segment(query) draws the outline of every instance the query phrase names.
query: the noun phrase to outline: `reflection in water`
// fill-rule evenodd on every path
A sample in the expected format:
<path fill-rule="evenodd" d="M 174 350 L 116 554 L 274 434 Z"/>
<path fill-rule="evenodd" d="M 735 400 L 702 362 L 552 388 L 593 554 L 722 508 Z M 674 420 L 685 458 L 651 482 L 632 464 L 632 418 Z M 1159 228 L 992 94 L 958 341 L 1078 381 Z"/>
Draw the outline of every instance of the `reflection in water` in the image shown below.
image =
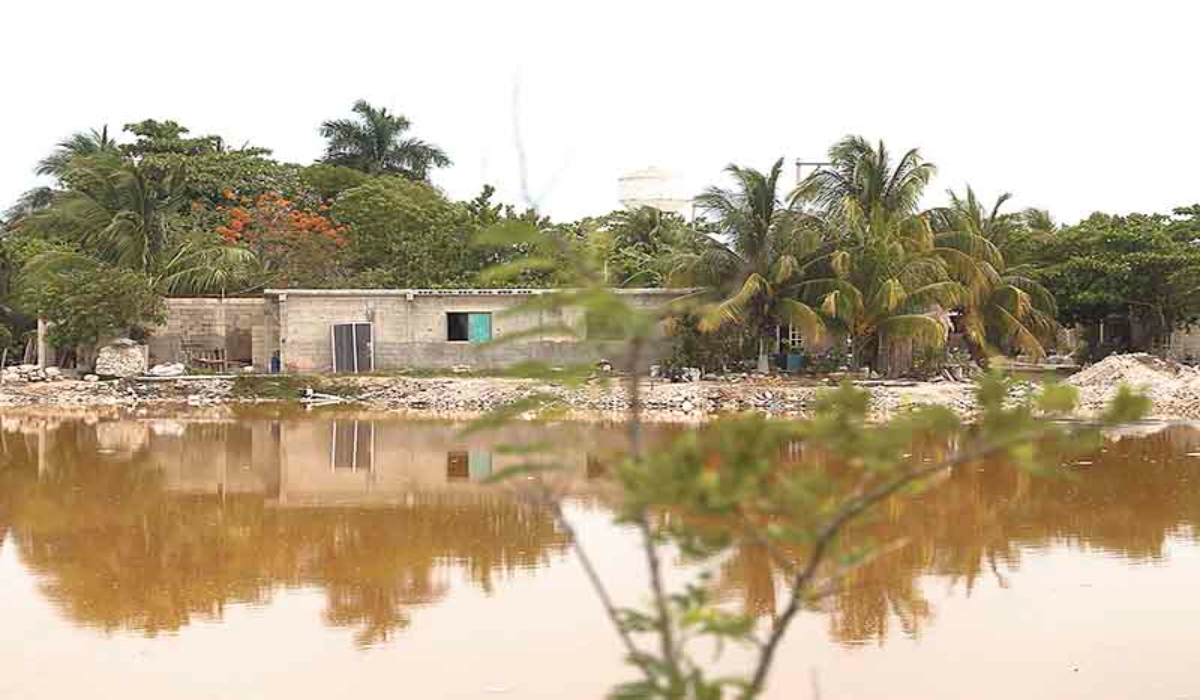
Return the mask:
<path fill-rule="evenodd" d="M 353 628 L 360 645 L 376 645 L 407 626 L 414 608 L 443 601 L 460 579 L 486 592 L 511 571 L 543 568 L 566 548 L 565 538 L 547 514 L 529 506 L 512 490 L 479 483 L 518 458 L 498 450 L 498 437 L 459 438 L 457 425 L 338 415 L 336 419 L 258 418 L 233 421 L 140 420 L 98 421 L 0 417 L 0 546 L 16 546 L 26 567 L 38 575 L 42 592 L 76 623 L 108 630 L 134 630 L 151 635 L 180 629 L 196 619 L 220 618 L 230 603 L 266 603 L 279 588 L 311 588 L 323 592 L 327 624 Z M 920 579 L 936 575 L 969 595 L 985 576 L 1006 587 L 1025 558 L 1054 547 L 1068 547 L 1139 563 L 1163 561 L 1169 541 L 1194 541 L 1200 510 L 1200 480 L 1196 479 L 1200 431 L 1179 426 L 1148 436 L 1108 442 L 1100 453 L 1063 469 L 1071 478 L 1036 478 L 997 464 L 963 466 L 915 500 L 895 502 L 851 535 L 861 541 L 907 544 L 855 571 L 843 588 L 822 602 L 832 638 L 847 645 L 920 634 L 933 619 L 938 601 L 925 598 Z M 503 442 L 552 442 L 575 450 L 566 473 L 547 478 L 551 487 L 602 507 L 608 497 L 604 463 L 623 442 L 616 427 L 566 425 L 548 427 L 524 425 L 506 429 Z M 751 612 L 770 616 L 778 606 L 778 581 L 764 552 L 747 546 L 722 564 L 722 586 Z M 916 445 L 912 459 L 937 459 L 937 446 Z M 784 461 L 801 458 L 799 448 Z"/>
<path fill-rule="evenodd" d="M 564 548 L 565 540 L 549 515 L 523 505 L 515 492 L 472 484 L 489 476 L 493 457 L 486 440 L 462 442 L 470 449 L 447 456 L 445 445 L 458 443 L 455 426 L 359 420 L 210 422 L 134 421 L 86 422 L 4 418 L 4 496 L 0 501 L 0 533 L 11 527 L 26 564 L 41 577 L 42 590 L 75 621 L 107 630 L 130 629 L 152 634 L 180 629 L 194 618 L 218 618 L 230 602 L 263 603 L 279 587 L 315 586 L 325 591 L 329 624 L 356 627 L 360 644 L 377 643 L 408 624 L 408 609 L 438 601 L 448 590 L 450 568 L 461 570 L 472 584 L 490 592 L 496 574 L 538 567 Z M 455 462 L 462 453 L 462 487 L 447 485 L 457 474 L 441 465 Z"/>

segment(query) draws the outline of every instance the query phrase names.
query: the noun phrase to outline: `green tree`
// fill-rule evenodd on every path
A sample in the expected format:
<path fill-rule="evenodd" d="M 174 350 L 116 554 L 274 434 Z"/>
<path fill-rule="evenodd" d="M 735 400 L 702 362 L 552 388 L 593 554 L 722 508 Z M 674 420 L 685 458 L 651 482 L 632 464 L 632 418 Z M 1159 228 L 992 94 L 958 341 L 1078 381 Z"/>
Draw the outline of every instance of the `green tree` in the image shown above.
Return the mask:
<path fill-rule="evenodd" d="M 1046 345 L 1053 342 L 1057 327 L 1057 308 L 1053 295 L 1035 279 L 1036 272 L 1028 265 L 1010 266 L 1007 260 L 1020 258 L 1033 242 L 1047 240 L 1048 232 L 1031 230 L 1029 214 L 1002 212 L 1003 205 L 1012 197 L 1007 193 L 1001 195 L 990 209 L 983 206 L 970 186 L 962 198 L 950 191 L 950 206 L 933 211 L 931 218 L 943 245 L 973 258 L 973 266 L 964 261 L 969 273 L 962 281 L 968 290 L 961 305 L 965 337 L 977 361 L 986 365 L 988 355 L 999 353 L 1010 355 L 1022 353 L 1038 358 L 1044 356 Z"/>
<path fill-rule="evenodd" d="M 329 164 L 348 167 L 370 174 L 395 174 L 412 180 L 427 181 L 432 168 L 449 166 L 452 162 L 439 147 L 414 137 L 405 136 L 412 124 L 402 115 L 389 113 L 386 108 L 377 108 L 360 99 L 352 106 L 355 118 L 330 120 L 321 124 L 320 134 L 328 141 L 324 161 Z"/>
<path fill-rule="evenodd" d="M 317 194 L 324 199 L 331 201 L 343 192 L 359 186 L 368 181 L 369 176 L 360 171 L 342 166 L 318 163 L 303 168 L 300 174 L 300 179 L 303 186 Z"/>
<path fill-rule="evenodd" d="M 1195 242 L 1200 236 L 1200 207 L 1185 207 L 1174 210 L 1173 215 L 1135 214 L 1120 216 L 1096 213 L 1076 225 L 1064 228 L 1038 249 L 1040 278 L 1048 289 L 1053 290 L 1063 323 L 1093 325 L 1114 316 L 1128 319 L 1133 328 L 1118 350 L 1146 350 L 1173 329 L 1193 321 L 1200 316 L 1200 249 Z"/>
<path fill-rule="evenodd" d="M 606 276 L 614 286 L 631 287 L 655 287 L 667 284 L 673 270 L 673 262 L 681 255 L 702 253 L 709 245 L 708 239 L 694 230 L 682 216 L 650 207 L 614 211 L 608 216 L 597 233 L 598 243 L 603 249 Z"/>
<path fill-rule="evenodd" d="M 94 345 L 107 336 L 126 333 L 132 329 L 161 323 L 163 319 L 161 298 L 157 294 L 150 277 L 142 273 L 81 259 L 60 273 L 37 278 L 36 283 L 22 284 L 21 303 L 30 314 L 50 322 L 49 339 L 58 347 L 69 348 Z"/>
<path fill-rule="evenodd" d="M 119 152 L 118 143 L 109 136 L 107 124 L 98 130 L 93 129 L 85 132 L 79 132 L 58 143 L 51 154 L 39 161 L 35 171 L 39 175 L 51 176 L 61 179 L 70 169 L 74 160 L 78 157 L 92 157 L 100 155 L 113 155 Z"/>
<path fill-rule="evenodd" d="M 926 187 L 936 172 L 936 166 L 922 158 L 917 148 L 907 151 L 893 167 L 890 153 L 882 140 L 875 146 L 860 136 L 846 136 L 829 150 L 830 164 L 817 170 L 802 181 L 792 193 L 792 202 L 814 210 L 826 220 L 837 221 L 848 214 L 849 204 L 854 203 L 858 212 L 870 212 L 879 208 L 888 215 L 911 215 L 917 212 Z"/>
<path fill-rule="evenodd" d="M 430 185 L 399 178 L 378 178 L 343 193 L 335 203 L 332 212 L 335 219 L 346 226 L 353 269 L 365 286 L 407 288 L 467 285 L 479 270 L 472 245 L 473 228 L 466 210 L 449 201 Z"/>
<path fill-rule="evenodd" d="M 847 202 L 833 252 L 824 259 L 821 269 L 804 282 L 803 289 L 824 318 L 850 340 L 853 364 L 890 372 L 904 370 L 906 361 L 893 359 L 892 352 L 906 353 L 911 349 L 935 350 L 943 347 L 949 331 L 947 322 L 932 312 L 954 308 L 966 298 L 963 286 L 953 278 L 947 257 L 971 268 L 974 261 L 956 250 L 940 248 L 925 216 L 890 213 L 877 204 L 869 214 L 859 211 L 858 201 Z"/>
<path fill-rule="evenodd" d="M 845 540 L 847 528 L 952 469 L 990 456 L 1005 457 L 1027 471 L 1058 462 L 1064 454 L 1095 443 L 1099 433 L 1080 434 L 1054 419 L 1069 415 L 1076 404 L 1073 389 L 1048 388 L 1035 398 L 1015 399 L 1004 379 L 988 378 L 976 393 L 981 416 L 974 426 L 964 426 L 949 408 L 929 405 L 903 414 L 883 425 L 867 422 L 870 395 L 847 384 L 822 396 L 811 419 L 773 422 L 759 417 L 724 420 L 648 450 L 642 436 L 639 368 L 666 310 L 636 310 L 609 288 L 583 258 L 576 258 L 572 268 L 579 276 L 570 289 L 539 296 L 527 304 L 537 308 L 572 308 L 609 318 L 627 329 L 625 352 L 628 454 L 612 468 L 622 494 L 617 520 L 639 534 L 648 595 L 645 605 L 624 608 L 615 600 L 557 494 L 532 475 L 562 469 L 558 451 L 570 446 L 514 445 L 511 452 L 529 456 L 526 462 L 501 470 L 493 480 L 513 480 L 558 521 L 616 633 L 635 678 L 614 688 L 611 698 L 681 700 L 753 699 L 765 693 L 780 645 L 798 614 L 841 587 L 846 576 L 887 550 Z M 752 614 L 734 612 L 720 604 L 711 571 L 731 560 L 740 548 L 753 548 L 784 574 L 784 604 L 766 625 L 759 626 Z M 475 423 L 470 430 L 488 430 L 516 416 L 555 408 L 557 395 L 530 396 Z M 1103 417 L 1105 425 L 1133 419 L 1145 412 L 1146 401 L 1123 390 Z M 748 650 L 749 666 L 742 672 L 712 672 L 714 648 L 718 656 L 728 643 Z M 528 363 L 521 370 L 534 376 L 559 376 L 567 384 L 586 380 L 592 368 L 570 368 L 557 372 L 544 364 Z M 915 460 L 909 451 L 916 435 L 931 437 L 948 448 L 932 461 Z M 700 573 L 681 582 L 666 575 L 668 557 L 681 555 Z M 540 249 L 555 244 L 529 229 L 522 238 Z M 800 457 L 782 465 L 779 456 L 792 450 Z"/>
<path fill-rule="evenodd" d="M 731 165 L 725 170 L 735 181 L 735 188 L 710 188 L 695 200 L 701 211 L 713 221 L 720 237 L 728 241 L 728 245 L 712 240 L 706 243 L 701 251 L 681 254 L 675 262 L 680 281 L 703 286 L 701 298 L 710 303 L 700 314 L 700 330 L 714 331 L 732 324 L 743 326 L 748 335 L 758 340 L 758 369 L 768 371 L 768 350 L 778 324 L 788 324 L 800 329 L 806 340 L 817 341 L 824 335 L 824 324 L 818 312 L 802 300 L 801 293 L 820 246 L 819 232 L 806 224 L 806 217 L 782 205 L 778 195 L 778 182 L 783 166 L 780 158 L 766 174 L 754 169 Z"/>
<path fill-rule="evenodd" d="M 255 276 L 256 262 L 252 253 L 243 247 L 221 246 L 215 234 L 206 235 L 178 228 L 179 220 L 175 215 L 189 205 L 182 165 L 167 171 L 150 164 L 107 156 L 77 159 L 63 178 L 69 187 L 56 195 L 51 206 L 29 218 L 28 227 L 33 233 L 70 244 L 66 249 L 57 249 L 30 260 L 28 274 L 43 275 L 70 268 L 86 258 L 150 276 L 161 293 L 223 293 L 245 285 L 243 279 Z"/>

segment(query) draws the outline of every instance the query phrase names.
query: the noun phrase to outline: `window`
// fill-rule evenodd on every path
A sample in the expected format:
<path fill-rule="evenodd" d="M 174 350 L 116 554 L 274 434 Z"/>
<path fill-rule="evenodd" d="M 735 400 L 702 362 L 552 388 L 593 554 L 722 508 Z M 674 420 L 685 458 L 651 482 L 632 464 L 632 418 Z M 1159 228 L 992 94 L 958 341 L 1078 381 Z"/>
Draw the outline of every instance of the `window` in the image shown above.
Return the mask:
<path fill-rule="evenodd" d="M 333 470 L 363 471 L 371 471 L 373 467 L 374 437 L 374 424 L 366 421 L 332 421 L 332 432 L 331 462 Z"/>
<path fill-rule="evenodd" d="M 492 453 L 488 451 L 452 451 L 447 454 L 447 481 L 461 481 L 468 480 L 476 482 L 483 482 L 492 475 Z"/>
<path fill-rule="evenodd" d="M 447 316 L 447 340 L 453 342 L 462 342 L 481 343 L 490 341 L 492 337 L 492 313 L 449 312 Z"/>
<path fill-rule="evenodd" d="M 447 480 L 452 481 L 467 480 L 470 474 L 469 467 L 469 454 L 464 451 L 453 451 L 448 453 L 447 458 Z"/>

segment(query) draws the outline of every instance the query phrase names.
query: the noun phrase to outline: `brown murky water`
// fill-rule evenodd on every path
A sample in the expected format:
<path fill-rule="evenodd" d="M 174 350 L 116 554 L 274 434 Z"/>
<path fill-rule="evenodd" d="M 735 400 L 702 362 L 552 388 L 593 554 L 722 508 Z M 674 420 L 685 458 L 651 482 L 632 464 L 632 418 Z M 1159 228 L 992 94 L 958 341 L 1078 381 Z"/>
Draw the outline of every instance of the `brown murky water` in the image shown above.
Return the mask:
<path fill-rule="evenodd" d="M 347 415 L 246 415 L 237 420 L 9 416 L 0 419 L 0 699 L 181 698 L 595 698 L 626 675 L 615 640 L 553 520 L 527 507 L 509 490 L 479 483 L 506 462 L 497 442 L 548 440 L 575 447 L 571 471 L 554 477 L 553 486 L 572 496 L 570 512 L 619 599 L 635 601 L 641 588 L 635 538 L 608 521 L 611 487 L 602 479 L 603 463 L 622 443 L 618 428 L 593 425 L 520 426 L 499 437 L 459 438 L 456 425 Z M 1108 442 L 1102 452 L 1069 466 L 1075 479 L 1035 479 L 1002 467 L 964 467 L 914 502 L 889 509 L 874 528 L 909 545 L 857 573 L 847 590 L 801 620 L 781 656 L 770 697 L 848 698 L 1200 698 L 1200 430 L 1180 426 Z M 768 616 L 777 594 L 763 556 L 747 549 L 723 568 L 721 585 L 732 601 Z"/>

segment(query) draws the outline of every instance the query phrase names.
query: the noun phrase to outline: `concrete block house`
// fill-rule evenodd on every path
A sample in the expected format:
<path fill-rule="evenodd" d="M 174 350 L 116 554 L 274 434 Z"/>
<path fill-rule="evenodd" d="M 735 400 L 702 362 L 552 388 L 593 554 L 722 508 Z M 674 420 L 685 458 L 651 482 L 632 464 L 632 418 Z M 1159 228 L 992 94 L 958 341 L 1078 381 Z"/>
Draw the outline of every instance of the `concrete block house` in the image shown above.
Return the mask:
<path fill-rule="evenodd" d="M 581 309 L 513 311 L 514 307 L 545 290 L 527 289 L 402 290 L 300 289 L 271 289 L 256 297 L 230 298 L 168 298 L 165 324 L 153 332 L 148 342 L 151 364 L 179 361 L 229 367 L 252 366 L 258 370 L 304 373 L 359 373 L 415 368 L 447 368 L 466 365 L 474 369 L 498 369 L 528 359 L 563 365 L 600 359 L 610 353 L 613 360 L 620 351 L 620 340 L 606 336 L 604 328 L 591 328 Z M 680 290 L 654 289 L 618 290 L 635 306 L 646 308 L 662 305 L 681 294 Z M 587 343 L 563 334 L 537 334 L 490 346 L 488 340 L 549 325 L 566 326 L 582 331 Z"/>

